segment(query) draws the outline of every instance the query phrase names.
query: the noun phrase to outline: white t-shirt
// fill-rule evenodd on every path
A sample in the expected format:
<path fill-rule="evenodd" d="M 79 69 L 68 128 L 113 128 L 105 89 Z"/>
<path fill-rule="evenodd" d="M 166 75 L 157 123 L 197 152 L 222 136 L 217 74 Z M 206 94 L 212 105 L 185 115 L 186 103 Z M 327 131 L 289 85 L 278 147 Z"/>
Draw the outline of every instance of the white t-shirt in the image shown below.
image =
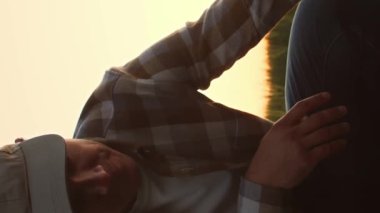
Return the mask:
<path fill-rule="evenodd" d="M 242 171 L 221 171 L 189 177 L 168 177 L 160 176 L 153 172 L 144 169 L 140 169 L 142 176 L 142 185 L 138 193 L 137 199 L 130 213 L 154 212 L 165 213 L 210 213 L 215 212 L 219 213 L 228 212 L 236 212 L 239 192 L 239 187 Z"/>

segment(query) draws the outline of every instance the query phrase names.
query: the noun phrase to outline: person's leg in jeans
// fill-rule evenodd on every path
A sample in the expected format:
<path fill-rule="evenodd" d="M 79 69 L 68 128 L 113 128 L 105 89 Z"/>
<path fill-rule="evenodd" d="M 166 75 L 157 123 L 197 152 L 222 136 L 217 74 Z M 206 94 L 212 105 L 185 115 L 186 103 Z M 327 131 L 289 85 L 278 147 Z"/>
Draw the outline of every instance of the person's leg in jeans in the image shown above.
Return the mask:
<path fill-rule="evenodd" d="M 346 119 L 351 123 L 352 129 L 347 147 L 342 153 L 322 163 L 302 185 L 295 190 L 295 202 L 303 212 L 366 212 L 363 210 L 375 207 L 380 212 L 378 205 L 372 201 L 377 199 L 380 188 L 378 181 L 380 177 L 377 167 L 380 163 L 380 140 L 378 136 L 380 132 L 379 117 L 380 106 L 376 100 L 380 95 L 380 60 L 378 47 L 380 27 L 380 4 L 374 0 L 303 0 L 300 4 L 293 23 L 289 47 L 286 83 L 286 103 L 287 109 L 291 108 L 296 102 L 306 97 L 321 91 L 330 91 L 334 99 L 333 105 L 346 105 L 349 110 L 349 115 Z"/>

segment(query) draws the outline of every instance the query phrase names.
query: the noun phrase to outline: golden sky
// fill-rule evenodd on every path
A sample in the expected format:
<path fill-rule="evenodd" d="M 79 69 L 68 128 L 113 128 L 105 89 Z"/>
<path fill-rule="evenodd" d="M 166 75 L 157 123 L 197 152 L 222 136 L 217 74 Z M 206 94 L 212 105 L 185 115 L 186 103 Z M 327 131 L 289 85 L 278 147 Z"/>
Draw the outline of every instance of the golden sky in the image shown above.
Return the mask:
<path fill-rule="evenodd" d="M 88 97 L 100 82 L 105 70 L 113 66 L 123 65 L 159 39 L 184 25 L 185 21 L 195 21 L 213 1 L 209 0 L 91 0 L 32 0 L 0 0 L 0 70 L 1 74 L 0 83 L 0 145 L 12 143 L 15 138 L 21 136 L 27 138 L 49 133 L 59 134 L 67 138 L 71 137 L 81 110 Z M 212 83 L 211 88 L 204 92 L 211 98 L 228 106 L 261 116 L 265 116 L 266 98 L 269 91 L 263 87 L 267 84 L 266 68 L 266 42 L 263 42 L 220 78 Z"/>

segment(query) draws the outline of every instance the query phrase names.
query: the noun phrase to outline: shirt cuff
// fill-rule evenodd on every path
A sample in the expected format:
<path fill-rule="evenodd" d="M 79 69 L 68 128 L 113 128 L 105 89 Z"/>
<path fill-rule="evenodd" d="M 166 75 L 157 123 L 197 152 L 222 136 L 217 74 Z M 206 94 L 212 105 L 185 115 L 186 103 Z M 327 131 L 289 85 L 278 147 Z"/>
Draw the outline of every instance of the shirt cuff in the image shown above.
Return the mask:
<path fill-rule="evenodd" d="M 255 201 L 258 203 L 266 204 L 268 205 L 280 207 L 285 207 L 290 205 L 290 199 L 291 191 L 289 190 L 279 188 L 275 188 L 261 185 L 251 181 L 244 179 L 246 178 L 241 178 L 240 189 L 240 195 L 239 197 Z"/>
<path fill-rule="evenodd" d="M 249 8 L 251 14 L 252 20 L 256 29 L 260 34 L 262 36 L 266 35 L 279 21 L 289 10 L 295 6 L 300 0 L 264 0 L 266 1 L 260 0 L 245 0 L 248 2 Z"/>

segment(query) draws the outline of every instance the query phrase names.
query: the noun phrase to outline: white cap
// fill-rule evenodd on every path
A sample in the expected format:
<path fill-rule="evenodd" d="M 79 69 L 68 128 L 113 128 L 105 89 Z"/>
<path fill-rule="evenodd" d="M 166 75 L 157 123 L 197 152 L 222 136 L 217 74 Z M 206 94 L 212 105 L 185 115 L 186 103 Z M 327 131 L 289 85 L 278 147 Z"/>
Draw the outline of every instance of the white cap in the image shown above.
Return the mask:
<path fill-rule="evenodd" d="M 66 178 L 66 153 L 65 142 L 63 138 L 57 135 L 44 135 L 28 140 L 18 144 L 9 145 L 5 146 L 0 149 L 0 213 L 7 213 L 72 213 L 67 191 Z"/>

